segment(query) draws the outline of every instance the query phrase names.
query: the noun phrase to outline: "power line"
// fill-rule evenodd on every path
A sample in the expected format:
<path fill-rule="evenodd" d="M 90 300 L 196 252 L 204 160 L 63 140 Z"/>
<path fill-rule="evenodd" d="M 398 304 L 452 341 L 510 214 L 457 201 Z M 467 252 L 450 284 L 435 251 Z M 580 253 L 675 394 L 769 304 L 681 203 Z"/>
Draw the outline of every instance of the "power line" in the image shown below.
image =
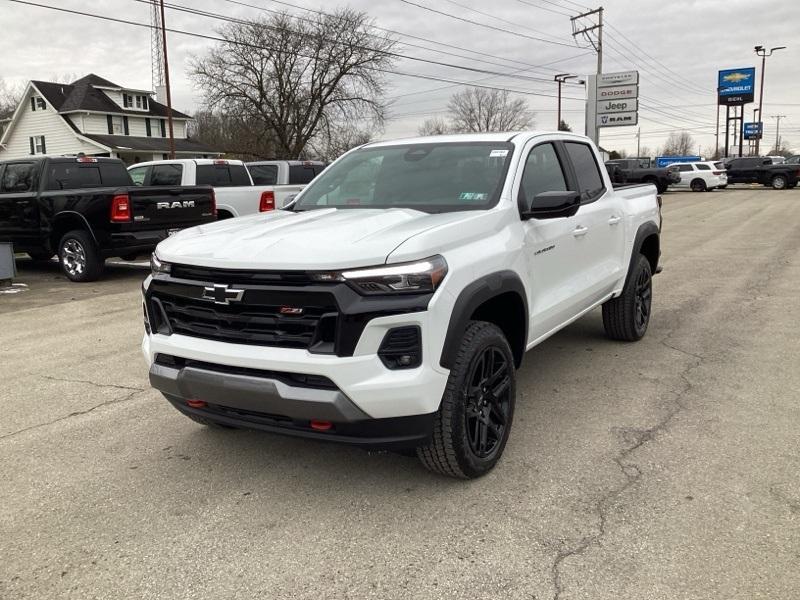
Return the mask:
<path fill-rule="evenodd" d="M 460 21 L 485 28 L 536 41 L 574 48 L 575 45 L 565 42 L 561 42 L 549 40 L 506 29 L 475 21 L 423 5 L 415 3 L 410 0 L 399 0 L 399 1 L 422 9 L 428 11 Z"/>
<path fill-rule="evenodd" d="M 370 70 L 383 73 L 434 81 L 458 84 L 510 92 L 517 94 L 555 98 L 555 95 L 495 86 L 489 86 L 446 78 L 379 68 L 370 68 Z M 59 7 L 52 6 L 26 0 L 6 0 L 14 3 L 47 9 L 63 13 L 94 18 L 107 21 L 150 29 L 153 28 L 150 24 L 114 17 Z M 308 58 L 313 57 L 294 52 L 285 51 L 243 42 L 236 42 L 215 36 L 171 28 L 165 28 L 167 32 L 214 41 L 230 43 L 235 45 L 260 49 L 265 49 L 275 52 Z"/>
<path fill-rule="evenodd" d="M 553 9 L 548 7 L 535 4 L 527 0 L 516 0 L 520 3 L 534 8 L 538 8 L 544 10 L 563 16 L 569 17 L 571 16 L 568 12 L 564 12 Z M 565 8 L 558 5 L 556 3 L 555 6 L 559 6 L 559 8 Z M 553 2 L 547 2 L 550 4 L 554 4 Z"/>

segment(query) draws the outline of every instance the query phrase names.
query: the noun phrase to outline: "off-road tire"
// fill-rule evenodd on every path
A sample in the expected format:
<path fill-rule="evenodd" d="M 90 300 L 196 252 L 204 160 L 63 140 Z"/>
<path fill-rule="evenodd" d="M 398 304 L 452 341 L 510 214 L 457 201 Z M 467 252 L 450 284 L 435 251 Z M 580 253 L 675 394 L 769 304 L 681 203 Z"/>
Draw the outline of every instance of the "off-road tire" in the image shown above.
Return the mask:
<path fill-rule="evenodd" d="M 427 445 L 417 448 L 417 455 L 425 467 L 432 471 L 443 475 L 464 479 L 476 478 L 486 474 L 495 466 L 501 457 L 512 426 L 515 400 L 515 384 L 514 359 L 510 346 L 502 331 L 494 324 L 482 321 L 471 321 L 462 338 L 455 362 L 451 370 L 440 407 L 435 416 L 433 436 Z M 507 383 L 504 375 L 502 382 L 507 385 L 500 394 L 504 397 L 505 417 L 501 435 L 495 438 L 495 444 L 489 456 L 481 458 L 471 449 L 467 427 L 467 405 L 469 401 L 466 391 L 470 384 L 468 380 L 475 372 L 477 362 L 489 351 L 501 353 L 507 367 Z"/>
<path fill-rule="evenodd" d="M 65 234 L 59 242 L 58 251 L 59 260 L 62 271 L 70 280 L 77 282 L 87 282 L 96 280 L 101 276 L 105 264 L 99 253 L 94 241 L 89 233 L 83 230 L 73 230 Z M 74 260 L 82 263 L 81 267 L 75 266 Z"/>
<path fill-rule="evenodd" d="M 788 178 L 784 175 L 774 175 L 771 181 L 772 188 L 776 190 L 780 190 L 787 189 L 788 185 Z"/>
<path fill-rule="evenodd" d="M 605 302 L 602 307 L 603 322 L 606 333 L 611 339 L 625 341 L 636 341 L 642 338 L 646 332 L 651 312 L 652 288 L 652 276 L 650 264 L 646 257 L 640 254 L 635 259 L 621 295 Z M 646 302 L 646 316 L 642 324 L 639 302 Z M 640 287 L 643 282 L 646 286 L 647 297 L 643 299 Z"/>
<path fill-rule="evenodd" d="M 690 187 L 693 192 L 700 192 L 709 191 L 704 180 L 700 179 L 696 179 L 691 182 Z"/>

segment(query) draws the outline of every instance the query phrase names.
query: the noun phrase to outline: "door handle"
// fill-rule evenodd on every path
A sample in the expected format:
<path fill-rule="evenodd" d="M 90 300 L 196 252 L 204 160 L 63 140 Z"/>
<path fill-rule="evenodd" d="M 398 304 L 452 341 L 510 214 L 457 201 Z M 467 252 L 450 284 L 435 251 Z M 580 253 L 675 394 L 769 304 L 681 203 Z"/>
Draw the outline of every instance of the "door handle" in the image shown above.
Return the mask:
<path fill-rule="evenodd" d="M 619 223 L 622 219 L 621 217 L 617 216 L 611 216 L 608 221 L 609 225 L 615 225 Z"/>
<path fill-rule="evenodd" d="M 573 236 L 578 237 L 584 236 L 588 231 L 588 227 L 582 226 L 577 226 L 573 231 Z"/>

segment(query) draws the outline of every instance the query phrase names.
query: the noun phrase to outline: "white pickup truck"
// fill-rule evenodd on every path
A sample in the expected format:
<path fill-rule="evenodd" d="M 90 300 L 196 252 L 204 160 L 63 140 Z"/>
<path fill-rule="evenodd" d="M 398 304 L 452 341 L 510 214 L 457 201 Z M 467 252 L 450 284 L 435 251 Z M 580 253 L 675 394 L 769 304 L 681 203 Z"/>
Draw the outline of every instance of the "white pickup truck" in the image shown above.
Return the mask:
<path fill-rule="evenodd" d="M 277 161 L 261 161 L 245 163 L 255 184 L 273 186 L 276 208 L 282 208 L 287 204 L 309 183 L 327 167 L 326 163 L 319 161 L 294 161 L 281 160 Z"/>
<path fill-rule="evenodd" d="M 414 449 L 425 466 L 438 473 L 461 478 L 479 477 L 493 468 L 504 451 L 514 417 L 516 377 L 525 352 L 598 306 L 609 338 L 633 342 L 645 335 L 651 315 L 652 279 L 660 258 L 661 202 L 652 184 L 613 188 L 596 147 L 585 137 L 563 132 L 521 132 L 429 137 L 366 144 L 342 156 L 310 184 L 287 209 L 183 230 L 159 244 L 152 258 L 152 272 L 143 285 L 145 328 L 142 350 L 150 370 L 150 381 L 183 415 L 208 426 L 242 427 L 373 447 Z"/>
<path fill-rule="evenodd" d="M 255 185 L 244 163 L 238 160 L 206 159 L 177 159 L 138 163 L 128 168 L 131 177 L 136 185 L 152 186 L 179 186 L 210 185 L 214 189 L 219 220 L 272 210 L 276 207 L 273 186 L 265 185 Z"/>

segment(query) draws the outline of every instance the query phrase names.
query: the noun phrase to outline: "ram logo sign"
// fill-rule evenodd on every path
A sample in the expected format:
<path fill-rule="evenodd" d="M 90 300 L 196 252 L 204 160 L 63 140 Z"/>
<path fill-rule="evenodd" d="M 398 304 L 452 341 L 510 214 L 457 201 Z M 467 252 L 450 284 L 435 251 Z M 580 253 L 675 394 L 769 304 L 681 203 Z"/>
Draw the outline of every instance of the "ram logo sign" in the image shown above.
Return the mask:
<path fill-rule="evenodd" d="M 718 72 L 718 104 L 723 105 L 741 105 L 753 102 L 754 98 L 755 76 L 755 67 L 747 68 L 723 70 Z"/>
<path fill-rule="evenodd" d="M 188 208 L 195 208 L 195 201 L 191 200 L 186 200 L 184 201 L 158 202 L 156 206 L 158 210 L 163 209 Z"/>

